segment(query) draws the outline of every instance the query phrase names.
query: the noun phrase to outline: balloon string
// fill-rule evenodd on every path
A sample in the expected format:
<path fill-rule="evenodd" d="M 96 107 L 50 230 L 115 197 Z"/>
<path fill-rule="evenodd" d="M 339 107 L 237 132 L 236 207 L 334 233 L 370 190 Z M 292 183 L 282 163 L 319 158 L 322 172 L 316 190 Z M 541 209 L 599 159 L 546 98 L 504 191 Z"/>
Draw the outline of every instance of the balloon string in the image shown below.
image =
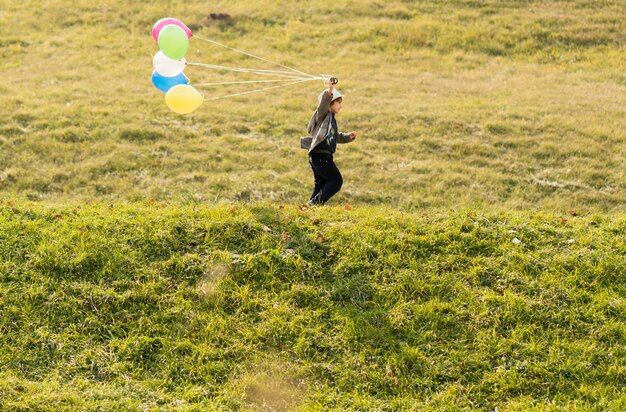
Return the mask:
<path fill-rule="evenodd" d="M 207 101 L 223 99 L 225 98 L 238 96 L 245 95 L 257 92 L 284 87 L 300 83 L 315 80 L 319 80 L 317 79 L 305 79 L 297 81 L 286 84 L 258 89 L 250 91 L 239 93 L 226 95 L 212 98 L 206 98 L 203 100 Z"/>
<path fill-rule="evenodd" d="M 262 73 L 270 73 L 283 74 L 296 77 L 302 77 L 293 72 L 286 71 L 270 70 L 263 69 L 247 68 L 243 67 L 243 68 L 235 68 L 227 66 L 215 66 L 219 68 L 224 67 L 231 69 L 234 69 L 242 71 L 246 71 Z"/>
<path fill-rule="evenodd" d="M 255 74 L 286 78 L 289 79 L 301 79 L 303 78 L 293 75 L 289 75 L 279 74 L 275 72 L 267 71 L 263 71 L 255 69 L 236 68 L 225 66 L 214 65 L 210 64 L 188 62 L 185 64 L 192 66 L 196 66 L 208 68 L 218 70 L 223 70 L 237 72 Z M 312 77 L 311 78 L 309 74 L 309 78 L 317 80 L 323 78 L 316 77 Z"/>
<path fill-rule="evenodd" d="M 247 81 L 225 82 L 221 82 L 205 83 L 193 84 L 190 86 L 197 87 L 203 86 L 224 85 L 240 84 L 259 83 L 282 82 L 287 82 L 292 80 L 290 79 L 286 79 L 288 80 L 257 80 Z M 311 80 L 309 79 L 299 79 L 302 80 Z"/>
<path fill-rule="evenodd" d="M 198 65 L 207 67 L 212 68 L 228 70 L 233 70 L 249 72 L 270 73 L 285 74 L 296 77 L 296 73 L 291 72 L 287 71 L 269 70 L 264 69 L 246 68 L 240 68 L 225 66 L 209 64 L 192 62 L 187 62 L 184 64 L 191 65 Z"/>
<path fill-rule="evenodd" d="M 246 52 L 233 48 L 212 40 L 199 37 L 199 36 L 194 35 L 192 36 L 200 40 L 206 41 L 211 43 L 231 50 L 269 63 L 274 64 L 289 70 L 300 74 L 309 77 L 316 77 L 298 70 L 266 59 Z"/>

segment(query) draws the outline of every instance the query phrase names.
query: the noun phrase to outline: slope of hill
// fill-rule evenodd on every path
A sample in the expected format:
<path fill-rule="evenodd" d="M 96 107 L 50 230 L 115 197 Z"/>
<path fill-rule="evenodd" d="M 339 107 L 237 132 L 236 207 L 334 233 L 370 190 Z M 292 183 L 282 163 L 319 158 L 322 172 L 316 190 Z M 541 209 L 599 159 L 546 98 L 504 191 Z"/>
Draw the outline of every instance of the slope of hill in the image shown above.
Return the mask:
<path fill-rule="evenodd" d="M 3 410 L 325 410 L 526 410 L 623 410 L 626 405 L 626 278 L 626 218 L 622 217 L 495 213 L 486 215 L 472 210 L 415 214 L 383 211 L 379 208 L 322 208 L 303 211 L 294 207 L 180 207 L 152 204 L 57 207 L 4 203 L 0 215 L 0 403 Z"/>

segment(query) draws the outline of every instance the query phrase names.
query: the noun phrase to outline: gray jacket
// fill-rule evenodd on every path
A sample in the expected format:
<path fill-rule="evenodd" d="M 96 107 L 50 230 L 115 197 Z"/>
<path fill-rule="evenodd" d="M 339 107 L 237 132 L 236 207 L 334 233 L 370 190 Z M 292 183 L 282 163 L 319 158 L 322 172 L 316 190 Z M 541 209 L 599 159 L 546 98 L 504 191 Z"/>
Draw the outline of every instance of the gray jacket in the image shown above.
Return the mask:
<path fill-rule="evenodd" d="M 331 121 L 330 108 L 332 96 L 327 93 L 325 90 L 320 96 L 318 108 L 312 116 L 308 125 L 307 130 L 311 137 L 302 137 L 300 145 L 304 149 L 308 149 L 309 152 L 319 144 L 324 141 L 329 132 L 331 125 Z M 350 143 L 351 141 L 348 133 L 338 133 L 337 143 Z"/>

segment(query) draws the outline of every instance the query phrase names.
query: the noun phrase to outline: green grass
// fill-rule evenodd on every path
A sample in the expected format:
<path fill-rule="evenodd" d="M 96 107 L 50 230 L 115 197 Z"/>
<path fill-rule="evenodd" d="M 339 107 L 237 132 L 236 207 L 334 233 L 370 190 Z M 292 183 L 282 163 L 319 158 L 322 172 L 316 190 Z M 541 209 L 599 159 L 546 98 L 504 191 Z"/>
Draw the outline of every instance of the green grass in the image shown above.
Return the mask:
<path fill-rule="evenodd" d="M 625 255 L 626 220 L 622 217 L 505 213 L 482 214 L 475 211 L 415 214 L 365 209 L 322 208 L 303 212 L 295 207 L 167 207 L 156 205 L 50 207 L 22 204 L 4 206 L 0 218 L 0 363 L 0 398 L 6 410 L 108 409 L 221 410 L 493 410 L 620 410 L 626 406 L 626 310 Z"/>
<path fill-rule="evenodd" d="M 495 410 L 626 410 L 626 356 L 626 245 L 626 105 L 625 0 L 516 1 L 512 0 L 386 1 L 172 1 L 166 2 L 0 1 L 0 282 L 0 410 L 237 410 L 298 411 Z M 356 143 L 339 147 L 336 159 L 346 183 L 328 207 L 302 211 L 313 184 L 305 152 L 298 147 L 322 83 L 206 103 L 188 117 L 171 113 L 149 79 L 156 46 L 149 33 L 155 21 L 169 15 L 183 20 L 198 34 L 311 73 L 334 73 L 345 96 L 339 129 L 360 133 Z M 193 38 L 187 59 L 194 62 L 273 68 Z M 248 79 L 189 66 L 185 71 L 193 83 Z M 246 89 L 201 89 L 209 97 Z"/>

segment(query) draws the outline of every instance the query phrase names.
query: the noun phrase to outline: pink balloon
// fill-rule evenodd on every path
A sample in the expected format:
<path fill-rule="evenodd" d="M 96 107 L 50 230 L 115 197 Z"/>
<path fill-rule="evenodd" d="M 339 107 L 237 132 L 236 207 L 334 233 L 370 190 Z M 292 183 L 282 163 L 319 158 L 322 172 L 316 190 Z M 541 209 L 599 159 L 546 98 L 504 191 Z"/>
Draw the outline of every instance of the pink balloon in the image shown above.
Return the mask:
<path fill-rule="evenodd" d="M 182 28 L 186 33 L 188 38 L 192 38 L 192 31 L 181 21 L 174 18 L 168 17 L 169 18 L 164 18 L 157 21 L 153 27 L 152 32 L 152 36 L 158 44 L 158 37 L 161 30 L 167 25 L 173 24 L 178 26 Z"/>

